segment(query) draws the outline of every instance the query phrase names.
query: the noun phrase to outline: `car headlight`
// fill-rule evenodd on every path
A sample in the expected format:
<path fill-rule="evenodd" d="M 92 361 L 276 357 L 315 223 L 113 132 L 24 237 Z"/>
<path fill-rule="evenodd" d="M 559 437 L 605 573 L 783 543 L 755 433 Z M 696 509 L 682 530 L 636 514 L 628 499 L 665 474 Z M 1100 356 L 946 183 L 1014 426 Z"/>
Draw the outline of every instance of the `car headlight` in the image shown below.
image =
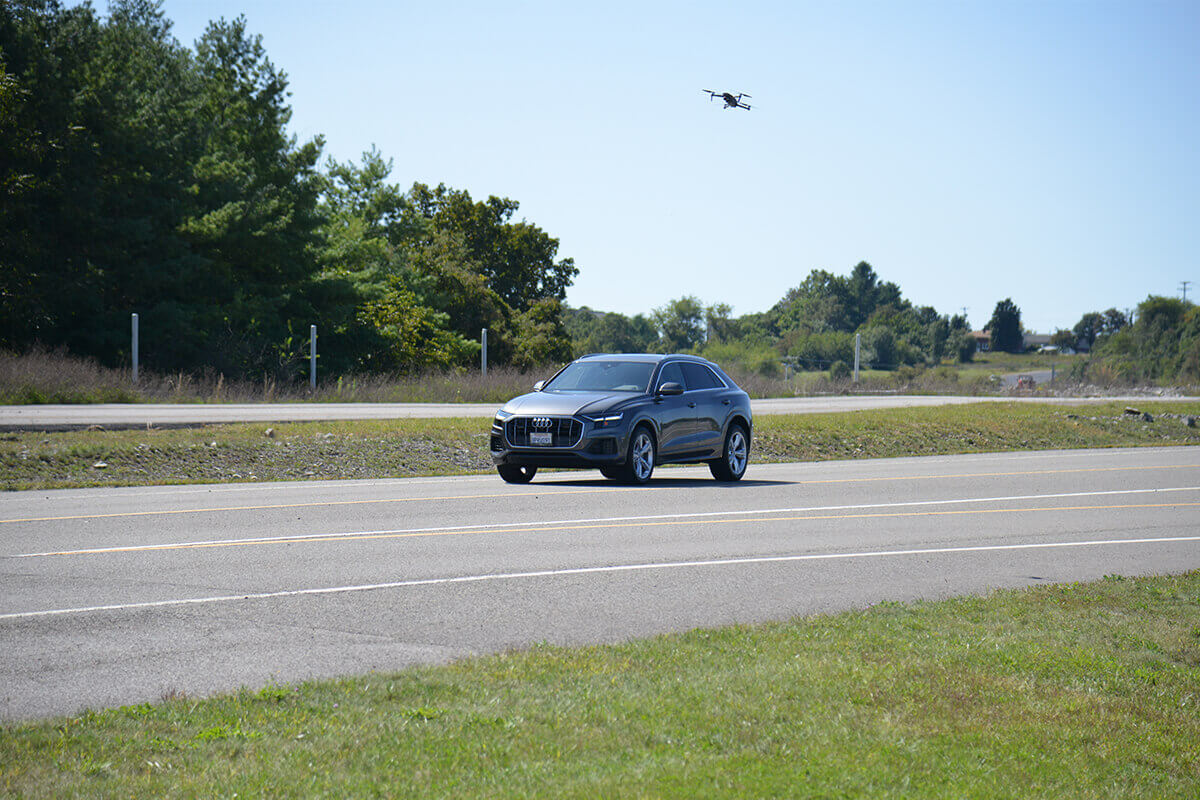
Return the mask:
<path fill-rule="evenodd" d="M 595 417 L 590 418 L 593 424 L 596 429 L 603 429 L 616 427 L 620 422 L 623 416 L 622 412 L 608 415 Z"/>
<path fill-rule="evenodd" d="M 513 416 L 513 414 L 502 409 L 499 409 L 496 413 L 493 423 L 493 428 L 495 429 L 502 430 L 505 422 Z"/>

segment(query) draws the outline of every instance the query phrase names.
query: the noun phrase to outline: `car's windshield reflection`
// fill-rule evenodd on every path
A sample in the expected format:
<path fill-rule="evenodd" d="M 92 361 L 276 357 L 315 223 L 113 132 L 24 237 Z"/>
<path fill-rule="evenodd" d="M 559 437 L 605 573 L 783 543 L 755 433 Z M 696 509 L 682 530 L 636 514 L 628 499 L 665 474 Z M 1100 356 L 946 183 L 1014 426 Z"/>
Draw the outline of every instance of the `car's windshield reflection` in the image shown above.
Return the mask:
<path fill-rule="evenodd" d="M 647 393 L 650 377 L 655 364 L 642 362 L 603 361 L 605 362 L 573 362 L 564 369 L 543 387 L 543 391 L 566 392 L 626 392 Z"/>

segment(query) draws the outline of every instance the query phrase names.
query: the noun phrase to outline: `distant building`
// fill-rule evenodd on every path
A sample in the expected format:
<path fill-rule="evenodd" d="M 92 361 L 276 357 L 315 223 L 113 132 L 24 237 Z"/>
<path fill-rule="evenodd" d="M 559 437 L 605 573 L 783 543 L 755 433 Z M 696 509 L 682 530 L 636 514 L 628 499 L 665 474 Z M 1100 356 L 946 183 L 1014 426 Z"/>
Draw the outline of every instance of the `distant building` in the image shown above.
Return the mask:
<path fill-rule="evenodd" d="M 1047 334 L 1023 333 L 1023 349 L 1025 351 L 1049 347 L 1051 342 L 1051 335 Z"/>
<path fill-rule="evenodd" d="M 972 331 L 971 334 L 976 341 L 976 348 L 978 352 L 988 352 L 991 348 L 991 336 L 989 331 Z"/>

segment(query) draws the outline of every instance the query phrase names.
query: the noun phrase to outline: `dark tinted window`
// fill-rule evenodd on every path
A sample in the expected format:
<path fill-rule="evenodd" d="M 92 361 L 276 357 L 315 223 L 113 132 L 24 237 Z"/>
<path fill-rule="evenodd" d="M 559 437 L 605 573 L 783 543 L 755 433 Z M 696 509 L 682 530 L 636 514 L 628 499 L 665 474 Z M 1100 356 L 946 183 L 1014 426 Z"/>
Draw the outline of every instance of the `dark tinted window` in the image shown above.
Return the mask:
<path fill-rule="evenodd" d="M 651 362 L 585 361 L 571 363 L 544 387 L 544 391 L 612 391 L 645 392 L 653 366 Z"/>
<path fill-rule="evenodd" d="M 688 388 L 679 364 L 676 361 L 665 366 L 661 372 L 658 381 L 659 388 L 664 384 L 670 382 L 678 383 L 686 389 Z"/>
<path fill-rule="evenodd" d="M 686 386 L 688 390 L 718 388 L 723 386 L 711 370 L 703 365 L 694 363 L 683 363 L 682 367 L 686 380 Z"/>

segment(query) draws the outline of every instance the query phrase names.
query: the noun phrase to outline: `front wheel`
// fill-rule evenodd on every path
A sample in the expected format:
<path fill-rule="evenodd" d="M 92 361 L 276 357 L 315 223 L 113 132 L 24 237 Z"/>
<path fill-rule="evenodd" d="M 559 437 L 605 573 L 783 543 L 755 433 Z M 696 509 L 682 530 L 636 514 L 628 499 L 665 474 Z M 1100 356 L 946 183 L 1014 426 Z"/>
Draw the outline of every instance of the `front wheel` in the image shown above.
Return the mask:
<path fill-rule="evenodd" d="M 626 463 L 620 472 L 619 479 L 626 483 L 641 485 L 649 481 L 653 472 L 655 464 L 655 441 L 649 430 L 645 427 L 640 427 L 634 433 L 631 439 Z"/>
<path fill-rule="evenodd" d="M 497 467 L 499 474 L 505 482 L 515 484 L 525 484 L 530 482 L 538 471 L 536 466 L 504 464 Z"/>
<path fill-rule="evenodd" d="M 709 462 L 710 471 L 715 479 L 728 482 L 737 481 L 742 478 L 748 465 L 749 451 L 749 440 L 744 428 L 739 424 L 735 424 L 730 427 L 726 437 L 722 458 Z"/>

